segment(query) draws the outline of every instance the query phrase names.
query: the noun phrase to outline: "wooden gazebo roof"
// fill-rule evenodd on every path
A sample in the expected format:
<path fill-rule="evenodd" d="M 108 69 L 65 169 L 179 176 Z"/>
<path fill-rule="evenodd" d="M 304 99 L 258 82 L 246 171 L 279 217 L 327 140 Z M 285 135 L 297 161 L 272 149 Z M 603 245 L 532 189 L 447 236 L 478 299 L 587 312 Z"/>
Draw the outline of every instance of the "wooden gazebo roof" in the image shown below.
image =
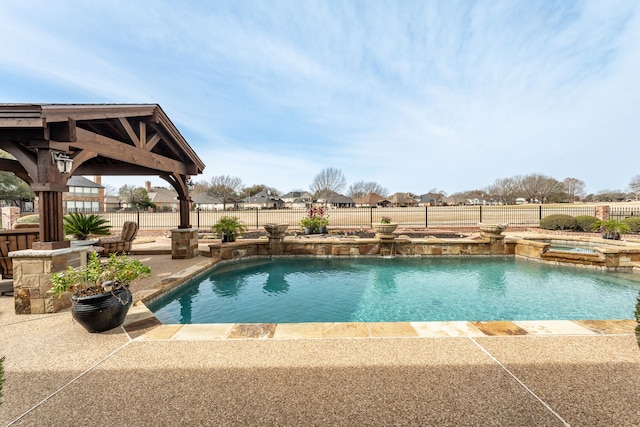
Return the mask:
<path fill-rule="evenodd" d="M 40 197 L 51 192 L 65 192 L 67 178 L 72 175 L 146 175 L 159 176 L 166 180 L 176 189 L 181 205 L 180 227 L 188 227 L 188 197 L 187 182 L 190 176 L 201 174 L 205 166 L 159 105 L 155 104 L 0 104 L 0 148 L 12 154 L 16 160 L 0 159 L 0 170 L 10 171 L 25 180 Z M 52 152 L 65 153 L 73 160 L 70 174 L 61 174 L 52 163 Z M 45 240 L 49 238 L 62 239 L 57 233 L 47 233 L 47 225 L 41 227 Z M 45 200 L 45 208 L 57 208 L 58 201 L 52 201 L 56 206 L 48 206 Z M 52 215 L 62 215 L 58 212 Z"/>

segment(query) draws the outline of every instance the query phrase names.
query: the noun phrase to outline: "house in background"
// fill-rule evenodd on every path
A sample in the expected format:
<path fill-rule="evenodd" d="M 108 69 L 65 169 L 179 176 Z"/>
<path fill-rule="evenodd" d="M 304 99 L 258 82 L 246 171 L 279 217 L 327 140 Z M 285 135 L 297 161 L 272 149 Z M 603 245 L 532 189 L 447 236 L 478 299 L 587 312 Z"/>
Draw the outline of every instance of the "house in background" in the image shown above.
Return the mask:
<path fill-rule="evenodd" d="M 62 195 L 63 210 L 65 213 L 78 212 L 103 212 L 105 208 L 104 205 L 104 188 L 101 184 L 101 176 L 95 176 L 93 181 L 82 176 L 71 176 L 67 182 L 67 191 Z"/>
<path fill-rule="evenodd" d="M 104 200 L 104 210 L 105 212 L 116 211 L 120 210 L 122 208 L 120 200 L 118 196 L 105 195 Z"/>
<path fill-rule="evenodd" d="M 222 199 L 210 196 L 205 193 L 200 193 L 192 195 L 192 202 L 195 209 L 209 211 L 216 211 L 224 209 L 224 205 Z"/>
<path fill-rule="evenodd" d="M 421 195 L 418 203 L 419 206 L 444 206 L 444 194 L 430 192 L 425 194 Z"/>
<path fill-rule="evenodd" d="M 254 195 L 241 199 L 245 209 L 275 209 L 284 207 L 284 202 L 276 195 L 272 194 L 270 190 L 264 190 Z"/>
<path fill-rule="evenodd" d="M 353 200 L 357 208 L 358 207 L 384 207 L 388 206 L 391 202 L 385 198 L 376 193 L 371 193 L 361 198 L 357 198 Z"/>
<path fill-rule="evenodd" d="M 150 181 L 146 181 L 145 186 L 150 200 L 156 207 L 156 211 L 167 211 L 176 212 L 179 208 L 178 194 L 174 189 L 170 189 L 163 187 L 151 187 Z"/>
<path fill-rule="evenodd" d="M 309 193 L 305 191 L 293 191 L 281 196 L 285 209 L 286 208 L 310 208 L 313 203 L 313 196 Z"/>
<path fill-rule="evenodd" d="M 399 192 L 393 194 L 389 199 L 393 207 L 412 207 L 417 206 L 417 201 L 411 197 L 409 193 L 403 193 Z"/>
<path fill-rule="evenodd" d="M 326 201 L 326 205 L 332 208 L 351 208 L 356 206 L 354 201 L 350 198 L 341 194 L 335 193 L 328 197 Z"/>

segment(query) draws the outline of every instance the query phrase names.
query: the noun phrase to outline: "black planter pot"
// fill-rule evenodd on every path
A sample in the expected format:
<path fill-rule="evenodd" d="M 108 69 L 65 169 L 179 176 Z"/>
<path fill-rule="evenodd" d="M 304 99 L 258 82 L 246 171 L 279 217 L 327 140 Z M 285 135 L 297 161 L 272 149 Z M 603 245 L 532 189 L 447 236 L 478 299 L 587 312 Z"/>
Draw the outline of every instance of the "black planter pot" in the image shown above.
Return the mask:
<path fill-rule="evenodd" d="M 90 333 L 103 332 L 122 325 L 132 303 L 132 294 L 126 286 L 113 291 L 97 295 L 82 297 L 72 296 L 73 303 L 72 312 L 72 318 L 82 325 Z"/>
<path fill-rule="evenodd" d="M 235 242 L 235 233 L 222 233 L 221 239 L 222 241 L 222 243 L 231 242 Z"/>

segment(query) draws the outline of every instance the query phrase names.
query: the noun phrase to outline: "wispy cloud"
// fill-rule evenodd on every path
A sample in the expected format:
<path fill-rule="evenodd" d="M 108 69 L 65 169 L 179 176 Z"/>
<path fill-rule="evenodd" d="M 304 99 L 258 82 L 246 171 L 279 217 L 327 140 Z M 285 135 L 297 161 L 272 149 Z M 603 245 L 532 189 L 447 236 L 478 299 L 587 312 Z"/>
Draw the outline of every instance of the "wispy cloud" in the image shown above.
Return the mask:
<path fill-rule="evenodd" d="M 640 6 L 632 2 L 569 1 L 309 2 L 189 2 L 180 6 L 170 1 L 105 2 L 66 1 L 51 9 L 48 2 L 0 3 L 1 80 L 12 84 L 0 88 L 0 97 L 9 102 L 159 102 L 208 165 L 205 178 L 224 173 L 240 176 L 247 184 L 262 182 L 285 191 L 308 186 L 314 173 L 329 165 L 341 168 L 349 180 L 374 180 L 393 191 L 423 192 L 435 187 L 451 192 L 484 186 L 511 174 L 544 173 L 560 179 L 571 176 L 584 180 L 591 191 L 607 188 L 624 188 L 638 170 L 630 155 L 617 160 L 616 170 L 603 170 L 599 151 L 613 144 L 622 152 L 636 149 L 640 100 Z"/>

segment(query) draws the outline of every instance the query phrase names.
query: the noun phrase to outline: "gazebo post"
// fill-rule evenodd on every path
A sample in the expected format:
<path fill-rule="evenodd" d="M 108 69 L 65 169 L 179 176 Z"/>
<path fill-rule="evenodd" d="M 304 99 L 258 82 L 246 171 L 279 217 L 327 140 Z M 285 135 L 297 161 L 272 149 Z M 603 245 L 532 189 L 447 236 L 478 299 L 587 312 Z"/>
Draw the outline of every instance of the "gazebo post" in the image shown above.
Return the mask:
<path fill-rule="evenodd" d="M 48 148 L 43 147 L 37 149 L 37 182 L 31 183 L 31 189 L 38 195 L 40 218 L 40 242 L 35 242 L 32 248 L 40 250 L 51 250 L 70 247 L 70 242 L 65 240 L 63 225 L 63 218 L 64 214 L 62 201 L 64 192 L 66 191 L 66 183 L 70 174 L 59 171 L 52 159 L 52 150 Z"/>

